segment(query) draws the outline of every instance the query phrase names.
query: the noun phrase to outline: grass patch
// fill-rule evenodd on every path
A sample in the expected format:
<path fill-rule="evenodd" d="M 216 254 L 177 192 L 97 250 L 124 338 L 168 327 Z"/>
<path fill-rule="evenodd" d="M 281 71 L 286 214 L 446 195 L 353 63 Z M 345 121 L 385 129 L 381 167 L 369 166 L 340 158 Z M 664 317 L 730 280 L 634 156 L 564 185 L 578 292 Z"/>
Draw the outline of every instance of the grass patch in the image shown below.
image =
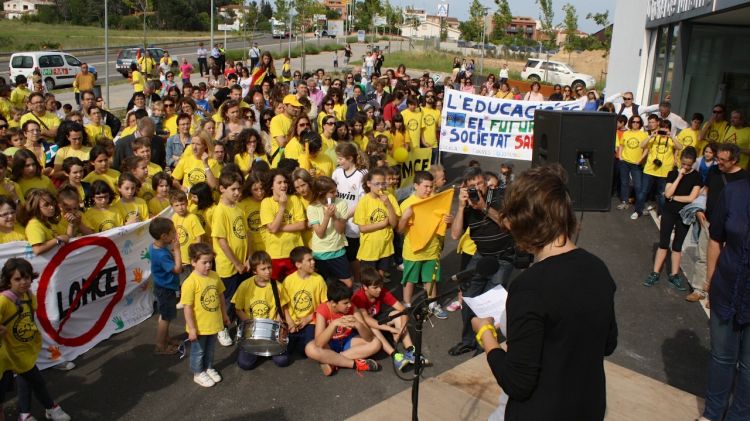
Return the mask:
<path fill-rule="evenodd" d="M 343 47 L 334 43 L 329 43 L 318 46 L 316 42 L 312 41 L 305 43 L 305 55 L 314 55 L 329 51 L 342 50 Z M 267 49 L 271 54 L 275 60 L 283 60 L 289 54 L 288 45 L 287 43 L 282 43 L 282 48 L 279 52 L 278 48 L 271 47 Z M 226 53 L 227 59 L 236 60 L 242 60 L 245 52 L 242 50 L 230 50 Z M 300 44 L 291 49 L 291 58 L 299 58 L 302 54 L 302 48 Z"/>
<path fill-rule="evenodd" d="M 104 32 L 103 28 L 91 26 L 80 26 L 57 24 L 47 24 L 35 22 L 25 23 L 18 20 L 10 20 L 4 19 L 0 27 L 0 49 L 5 52 L 40 49 L 46 45 L 48 48 L 61 49 L 91 48 L 104 47 Z M 157 45 L 165 42 L 188 41 L 200 38 L 210 38 L 210 32 L 188 31 L 160 31 L 147 28 L 147 43 Z M 143 41 L 143 30 L 131 30 L 109 29 L 109 42 L 111 47 L 140 45 Z"/>

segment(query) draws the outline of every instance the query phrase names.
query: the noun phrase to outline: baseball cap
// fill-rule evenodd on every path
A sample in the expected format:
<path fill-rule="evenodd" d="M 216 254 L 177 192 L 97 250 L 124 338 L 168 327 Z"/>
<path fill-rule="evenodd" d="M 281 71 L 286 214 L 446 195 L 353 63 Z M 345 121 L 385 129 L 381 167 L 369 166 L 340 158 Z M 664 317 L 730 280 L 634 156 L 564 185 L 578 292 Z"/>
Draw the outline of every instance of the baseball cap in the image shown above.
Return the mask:
<path fill-rule="evenodd" d="M 288 105 L 290 105 L 296 107 L 302 107 L 302 105 L 294 94 L 289 94 L 284 97 L 283 104 Z"/>

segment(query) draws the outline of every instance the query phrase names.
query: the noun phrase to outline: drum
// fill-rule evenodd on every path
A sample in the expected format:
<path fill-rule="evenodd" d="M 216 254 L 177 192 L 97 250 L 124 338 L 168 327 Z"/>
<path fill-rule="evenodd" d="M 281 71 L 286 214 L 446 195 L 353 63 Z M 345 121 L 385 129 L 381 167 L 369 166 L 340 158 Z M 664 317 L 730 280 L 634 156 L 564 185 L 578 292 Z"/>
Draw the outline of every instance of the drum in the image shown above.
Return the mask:
<path fill-rule="evenodd" d="M 260 356 L 271 356 L 283 354 L 286 350 L 288 342 L 288 329 L 279 322 L 268 319 L 254 319 L 243 322 L 238 328 L 237 334 L 238 338 L 237 343 L 245 352 Z"/>

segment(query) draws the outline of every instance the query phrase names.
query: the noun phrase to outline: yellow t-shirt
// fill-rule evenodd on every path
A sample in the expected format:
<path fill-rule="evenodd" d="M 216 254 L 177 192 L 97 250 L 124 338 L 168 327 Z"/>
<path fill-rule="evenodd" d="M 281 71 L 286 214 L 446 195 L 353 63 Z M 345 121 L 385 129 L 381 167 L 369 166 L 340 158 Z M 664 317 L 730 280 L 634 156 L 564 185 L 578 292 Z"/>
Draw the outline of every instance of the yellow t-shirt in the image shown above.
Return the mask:
<path fill-rule="evenodd" d="M 340 121 L 345 121 L 346 119 L 347 106 L 344 104 L 335 104 L 334 107 L 334 114 L 337 120 Z"/>
<path fill-rule="evenodd" d="M 120 138 L 123 138 L 132 134 L 134 134 L 137 128 L 138 127 L 135 126 L 131 127 L 126 127 L 122 129 L 120 134 Z"/>
<path fill-rule="evenodd" d="M 310 156 L 309 159 L 310 166 L 315 169 L 315 176 L 319 177 L 324 175 L 330 178 L 335 168 L 334 164 L 330 157 L 321 151 L 315 156 Z"/>
<path fill-rule="evenodd" d="M 738 128 L 731 126 L 727 130 L 723 142 L 726 143 L 734 143 L 742 149 L 750 148 L 750 127 L 746 127 Z M 742 169 L 747 169 L 750 158 L 747 154 L 741 153 L 738 164 Z"/>
<path fill-rule="evenodd" d="M 24 178 L 20 178 L 17 183 L 24 197 L 28 191 L 35 188 L 40 189 L 46 190 L 52 194 L 53 196 L 57 196 L 57 190 L 54 185 L 48 177 L 44 175 L 39 176 L 41 177 Z"/>
<path fill-rule="evenodd" d="M 87 124 L 85 128 L 90 144 L 95 145 L 99 140 L 104 139 L 108 139 L 112 141 L 113 137 L 110 126 L 104 125 L 96 126 L 92 124 Z"/>
<path fill-rule="evenodd" d="M 24 228 L 17 224 L 16 224 L 10 232 L 6 233 L 0 231 L 0 244 L 16 241 L 25 241 L 27 240 Z"/>
<path fill-rule="evenodd" d="M 317 121 L 318 133 L 322 135 L 324 127 L 323 120 L 329 115 L 324 111 L 320 111 L 317 117 Z"/>
<path fill-rule="evenodd" d="M 192 153 L 183 154 L 178 161 L 172 175 L 176 180 L 182 180 L 183 187 L 190 188 L 197 183 L 206 181 L 205 167 L 203 162 Z M 221 169 L 217 161 L 212 158 L 208 158 L 208 166 L 215 178 L 219 178 Z"/>
<path fill-rule="evenodd" d="M 49 112 L 45 112 L 42 116 L 36 116 L 33 112 L 29 112 L 21 116 L 19 123 L 21 127 L 25 122 L 30 120 L 38 122 L 41 130 L 53 129 L 59 126 L 60 122 L 59 118 L 55 115 Z"/>
<path fill-rule="evenodd" d="M 17 183 L 7 178 L 0 183 L 0 195 L 8 197 L 14 196 L 5 188 L 5 184 L 10 184 L 13 186 L 12 189 L 21 204 L 25 203 L 24 193 L 20 187 Z"/>
<path fill-rule="evenodd" d="M 398 131 L 397 131 L 392 134 L 392 139 L 391 144 L 392 146 L 391 153 L 397 149 L 400 148 L 405 148 L 406 146 L 406 134 Z"/>
<path fill-rule="evenodd" d="M 410 237 L 408 231 L 407 232 L 404 239 L 403 248 L 403 259 L 411 261 L 422 261 L 439 259 L 441 248 L 441 241 L 438 235 L 433 235 L 426 247 L 417 252 L 414 252 L 410 243 Z M 401 203 L 400 210 L 402 214 L 409 207 L 416 203 L 422 201 L 415 195 L 411 195 Z M 415 222 L 413 217 L 409 222 L 409 226 L 413 225 Z"/>
<path fill-rule="evenodd" d="M 696 149 L 698 156 L 700 156 L 703 148 L 707 142 L 700 140 L 700 132 L 689 127 L 680 131 L 676 138 L 684 148 L 691 146 Z"/>
<path fill-rule="evenodd" d="M 422 132 L 422 112 L 411 112 L 408 108 L 401 111 L 404 121 L 404 125 L 406 129 L 406 137 L 410 142 L 412 149 L 419 148 L 420 146 L 420 140 Z"/>
<path fill-rule="evenodd" d="M 161 199 L 155 196 L 148 201 L 148 207 L 150 216 L 155 216 L 161 213 L 165 209 L 170 206 L 169 200 L 165 198 L 166 199 Z"/>
<path fill-rule="evenodd" d="M 265 251 L 274 259 L 288 258 L 291 251 L 295 247 L 303 245 L 301 232 L 283 232 L 271 233 L 266 229 L 264 232 Z M 285 208 L 282 225 L 286 225 L 306 220 L 304 208 L 299 198 L 295 195 L 289 195 L 287 204 Z M 260 209 L 260 224 L 266 227 L 274 220 L 280 209 L 279 204 L 271 197 L 267 197 L 261 202 Z"/>
<path fill-rule="evenodd" d="M 621 159 L 632 164 L 639 164 L 642 156 L 643 150 L 640 145 L 642 141 L 648 138 L 648 134 L 641 130 L 626 130 L 620 139 L 621 153 Z"/>
<path fill-rule="evenodd" d="M 16 108 L 21 109 L 25 109 L 27 99 L 31 92 L 27 89 L 25 85 L 20 85 L 15 88 L 11 91 L 10 100 L 11 104 Z"/>
<path fill-rule="evenodd" d="M 253 252 L 265 250 L 264 236 L 266 229 L 260 222 L 260 212 L 261 202 L 257 201 L 252 198 L 245 198 L 238 203 L 238 207 L 240 207 L 245 215 L 248 228 L 250 232 L 252 243 L 251 248 Z"/>
<path fill-rule="evenodd" d="M 495 98 L 506 99 L 513 99 L 514 97 L 512 91 L 502 92 L 504 91 L 499 91 L 495 94 Z"/>
<path fill-rule="evenodd" d="M 301 232 L 301 234 L 303 245 L 309 248 L 311 247 L 313 233 L 312 229 L 308 227 Z M 306 209 L 310 206 L 310 202 L 303 197 L 296 195 L 299 199 L 302 205 L 302 211 L 306 221 L 307 216 Z"/>
<path fill-rule="evenodd" d="M 148 179 L 142 182 L 140 187 L 137 192 L 137 197 L 143 200 L 147 203 L 154 197 L 155 193 L 153 190 L 150 179 Z"/>
<path fill-rule="evenodd" d="M 110 209 L 118 213 L 123 223 L 127 223 L 134 214 L 136 218 L 136 222 L 141 222 L 147 220 L 149 217 L 148 204 L 142 199 L 137 197 L 129 202 L 123 202 L 120 197 L 113 202 Z"/>
<path fill-rule="evenodd" d="M 91 230 L 98 233 L 114 228 L 119 227 L 123 225 L 123 221 L 119 213 L 111 209 L 100 209 L 91 207 L 93 208 L 87 208 L 82 217 L 82 223 Z"/>
<path fill-rule="evenodd" d="M 143 75 L 140 71 L 136 70 L 132 72 L 132 77 L 133 87 L 134 93 L 143 92 L 145 84 L 145 79 Z"/>
<path fill-rule="evenodd" d="M 264 161 L 268 164 L 268 159 L 265 155 L 261 155 L 255 154 L 251 160 L 249 153 L 244 152 L 237 154 L 234 158 L 234 162 L 240 169 L 243 174 L 248 174 L 252 167 L 253 162 L 259 160 Z"/>
<path fill-rule="evenodd" d="M 461 253 L 471 255 L 475 254 L 477 249 L 476 245 L 470 237 L 470 228 L 467 229 L 462 235 L 458 242 L 457 247 L 457 253 Z"/>
<path fill-rule="evenodd" d="M 387 130 L 382 132 L 378 131 L 373 131 L 373 139 L 377 139 L 377 137 L 382 136 L 380 135 L 385 136 L 388 140 L 389 147 L 391 144 L 392 146 L 393 138 L 393 134 L 389 131 Z"/>
<path fill-rule="evenodd" d="M 205 209 L 198 209 L 196 204 L 192 203 L 188 206 L 189 212 L 196 215 L 204 229 L 208 238 L 212 237 L 211 236 L 211 222 L 216 205 L 213 205 Z"/>
<path fill-rule="evenodd" d="M 0 338 L 0 362 L 3 371 L 7 370 L 17 373 L 25 373 L 33 368 L 40 352 L 42 343 L 42 339 L 34 320 L 34 314 L 37 308 L 37 301 L 35 296 L 26 292 L 22 297 L 18 297 L 20 302 L 20 315 L 16 303 L 4 295 L 0 295 L 0 321 L 6 326 L 6 333 Z"/>
<path fill-rule="evenodd" d="M 84 177 L 82 181 L 92 184 L 97 180 L 101 180 L 107 183 L 112 189 L 115 194 L 115 196 L 119 196 L 119 191 L 117 187 L 117 182 L 120 176 L 120 172 L 111 168 L 103 174 L 99 174 L 93 171 L 88 174 Z"/>
<path fill-rule="evenodd" d="M 294 322 L 298 322 L 303 318 L 313 313 L 320 304 L 327 301 L 327 286 L 322 276 L 315 272 L 305 279 L 301 279 L 298 272 L 294 272 L 285 278 L 282 285 L 286 295 L 289 299 L 289 310 L 291 317 Z"/>
<path fill-rule="evenodd" d="M 0 97 L 0 116 L 4 117 L 6 121 L 7 121 L 11 120 L 11 111 L 13 107 L 13 105 L 8 98 Z"/>
<path fill-rule="evenodd" d="M 34 245 L 41 244 L 55 238 L 57 235 L 64 234 L 60 232 L 56 232 L 55 227 L 46 225 L 36 218 L 32 218 L 25 227 L 25 236 L 30 245 Z"/>
<path fill-rule="evenodd" d="M 644 169 L 644 174 L 646 174 L 662 178 L 666 178 L 669 173 L 673 168 L 674 164 L 674 146 L 672 140 L 664 136 L 657 136 L 648 143 L 648 154 Z M 652 162 L 657 158 L 662 161 L 662 165 L 658 167 Z"/>
<path fill-rule="evenodd" d="M 183 217 L 174 212 L 172 217 L 181 251 L 182 262 L 189 262 L 190 260 L 188 252 L 189 245 L 198 243 L 199 238 L 205 234 L 203 227 L 195 214 L 188 213 Z"/>
<path fill-rule="evenodd" d="M 283 113 L 273 117 L 270 123 L 269 131 L 270 135 L 274 140 L 280 136 L 287 136 L 288 133 L 293 123 L 292 119 L 286 116 L 287 115 Z"/>
<path fill-rule="evenodd" d="M 719 122 L 715 122 L 711 127 L 706 133 L 704 140 L 708 142 L 712 142 L 710 141 L 721 143 L 723 142 L 726 130 L 729 124 L 727 121 L 721 121 Z M 704 129 L 711 123 L 707 122 L 701 127 Z"/>
<path fill-rule="evenodd" d="M 54 160 L 54 164 L 62 166 L 65 158 L 72 157 L 76 157 L 85 163 L 85 162 L 89 161 L 91 148 L 87 146 L 82 146 L 80 149 L 76 150 L 69 146 L 65 146 L 67 147 L 60 148 L 55 156 Z"/>
<path fill-rule="evenodd" d="M 214 210 L 211 221 L 211 235 L 213 239 L 213 248 L 217 252 L 216 261 L 216 271 L 220 277 L 225 278 L 229 277 L 237 273 L 236 269 L 229 258 L 224 254 L 219 244 L 218 238 L 222 238 L 226 239 L 230 248 L 239 262 L 244 262 L 247 260 L 249 251 L 249 243 L 247 238 L 248 230 L 244 214 L 238 206 L 229 206 L 220 202 Z"/>
<path fill-rule="evenodd" d="M 177 120 L 177 115 L 175 114 L 163 120 L 163 126 L 164 130 L 168 131 L 169 135 L 169 136 L 173 136 L 178 133 Z"/>
<path fill-rule="evenodd" d="M 362 261 L 375 261 L 390 256 L 394 253 L 393 240 L 393 229 L 389 224 L 386 228 L 367 233 L 360 232 L 360 247 L 356 258 Z M 363 196 L 356 206 L 355 212 L 353 216 L 353 222 L 358 225 L 367 225 L 383 221 L 388 219 L 388 210 L 381 200 L 368 193 Z M 397 202 L 394 196 L 389 193 L 387 196 L 397 216 L 400 217 L 401 213 Z"/>
<path fill-rule="evenodd" d="M 240 284 L 231 300 L 235 305 L 238 310 L 242 310 L 251 319 L 275 319 L 279 316 L 282 321 L 284 318 L 282 310 L 277 313 L 276 304 L 270 282 L 267 282 L 265 286 L 260 286 L 255 282 L 256 276 L 253 276 Z M 289 299 L 284 289 L 278 284 L 279 300 L 282 308 L 289 304 Z"/>
<path fill-rule="evenodd" d="M 321 133 L 321 138 L 323 146 L 321 150 L 321 152 L 327 152 L 327 151 L 335 149 L 336 143 L 333 139 L 327 137 Z"/>
<path fill-rule="evenodd" d="M 441 114 L 439 110 L 426 107 L 422 109 L 422 122 L 423 136 L 425 140 L 425 144 L 431 147 L 437 146 L 437 128 L 440 123 Z"/>
<path fill-rule="evenodd" d="M 365 152 L 368 144 L 369 144 L 369 137 L 362 135 L 357 135 L 353 137 L 353 143 L 358 147 L 361 152 Z"/>
<path fill-rule="evenodd" d="M 305 152 L 303 145 L 299 141 L 298 137 L 295 136 L 288 141 L 286 145 L 284 150 L 284 154 L 285 158 L 299 160 L 301 155 Z"/>
<path fill-rule="evenodd" d="M 147 166 L 148 177 L 147 181 L 150 185 L 152 177 L 156 174 L 160 172 L 163 172 L 163 168 L 157 164 L 153 163 L 154 162 L 149 162 Z"/>
<path fill-rule="evenodd" d="M 223 283 L 216 272 L 210 271 L 207 276 L 201 276 L 194 270 L 187 278 L 182 285 L 181 290 L 181 303 L 186 306 L 192 306 L 193 308 L 196 325 L 197 335 L 213 335 L 224 329 L 223 319 L 220 300 L 225 288 Z M 186 331 L 188 331 L 187 324 Z"/>

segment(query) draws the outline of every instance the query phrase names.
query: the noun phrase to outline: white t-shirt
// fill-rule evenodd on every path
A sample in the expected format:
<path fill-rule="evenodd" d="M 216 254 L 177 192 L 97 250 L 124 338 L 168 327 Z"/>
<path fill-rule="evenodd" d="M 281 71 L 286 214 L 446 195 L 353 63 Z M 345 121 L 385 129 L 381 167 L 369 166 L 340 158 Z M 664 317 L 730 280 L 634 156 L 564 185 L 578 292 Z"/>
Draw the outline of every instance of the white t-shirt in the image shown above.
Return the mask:
<path fill-rule="evenodd" d="M 332 179 L 337 183 L 337 197 L 347 202 L 349 210 L 354 209 L 361 198 L 365 193 L 362 184 L 362 180 L 367 171 L 363 169 L 355 171 L 347 176 L 344 172 L 343 168 L 337 166 L 332 175 Z M 352 218 L 348 218 L 345 235 L 351 238 L 358 238 L 360 233 L 358 225 L 354 224 Z"/>
<path fill-rule="evenodd" d="M 499 78 L 503 78 L 508 79 L 509 77 L 509 70 L 506 68 L 502 69 L 501 69 L 499 73 Z"/>
<path fill-rule="evenodd" d="M 198 48 L 197 51 L 197 57 L 200 58 L 207 58 L 208 53 L 207 49 L 203 48 Z"/>

